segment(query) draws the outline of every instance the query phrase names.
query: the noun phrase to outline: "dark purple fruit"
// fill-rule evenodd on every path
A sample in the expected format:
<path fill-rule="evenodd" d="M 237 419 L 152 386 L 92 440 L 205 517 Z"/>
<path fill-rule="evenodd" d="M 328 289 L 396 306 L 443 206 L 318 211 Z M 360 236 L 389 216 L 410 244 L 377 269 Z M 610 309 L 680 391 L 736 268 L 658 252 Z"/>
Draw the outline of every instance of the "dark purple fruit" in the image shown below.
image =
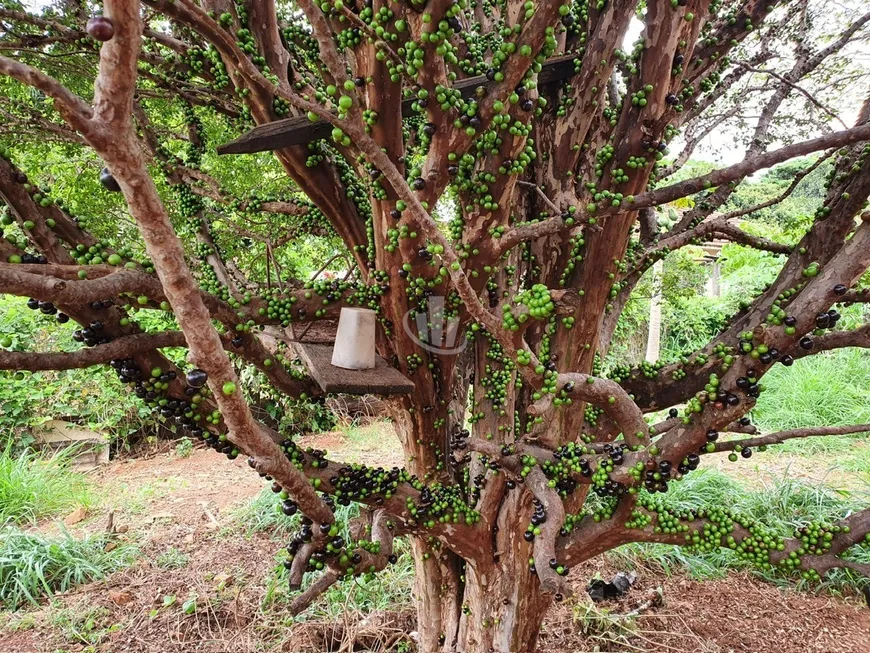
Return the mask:
<path fill-rule="evenodd" d="M 188 385 L 197 388 L 204 386 L 208 379 L 208 374 L 203 370 L 197 368 L 192 370 L 187 373 L 186 378 Z"/>
<path fill-rule="evenodd" d="M 100 171 L 99 180 L 105 189 L 111 192 L 120 192 L 121 188 L 117 181 L 108 169 L 105 167 Z"/>
<path fill-rule="evenodd" d="M 86 27 L 88 35 L 98 41 L 105 42 L 112 39 L 115 31 L 114 26 L 111 20 L 102 16 L 95 16 L 88 20 Z"/>

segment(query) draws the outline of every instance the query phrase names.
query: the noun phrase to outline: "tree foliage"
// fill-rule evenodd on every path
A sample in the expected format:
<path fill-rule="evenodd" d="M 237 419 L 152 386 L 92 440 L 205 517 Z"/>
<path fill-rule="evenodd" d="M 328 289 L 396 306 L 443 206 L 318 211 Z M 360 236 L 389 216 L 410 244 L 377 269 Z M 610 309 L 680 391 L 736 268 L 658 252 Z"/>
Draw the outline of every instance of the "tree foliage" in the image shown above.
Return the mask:
<path fill-rule="evenodd" d="M 808 525 L 787 538 L 721 506 L 689 510 L 669 505 L 666 492 L 710 453 L 749 458 L 754 449 L 794 438 L 870 431 L 862 424 L 757 434 L 744 417 L 762 393 L 762 378 L 771 367 L 822 351 L 870 344 L 870 324 L 842 329 L 840 306 L 869 298 L 861 279 L 870 264 L 870 100 L 864 103 L 852 128 L 839 124 L 840 99 L 859 105 L 867 75 L 848 53 L 868 36 L 870 13 L 803 0 L 529 1 L 230 2 L 226 0 L 106 0 L 101 10 L 76 0 L 36 14 L 6 0 L 0 6 L 5 129 L 20 135 L 0 151 L 0 192 L 8 208 L 0 250 L 0 292 L 27 298 L 39 313 L 78 323 L 75 352 L 41 352 L 14 340 L 0 356 L 3 369 L 68 369 L 108 363 L 153 412 L 233 458 L 243 452 L 257 471 L 272 480 L 285 512 L 306 515 L 289 546 L 291 583 L 297 588 L 307 570 L 323 573 L 293 604 L 300 611 L 336 581 L 381 570 L 394 561 L 393 537 L 411 537 L 422 650 L 532 650 L 546 607 L 571 591 L 564 578 L 569 567 L 628 542 L 663 542 L 703 549 L 723 546 L 757 565 L 813 579 L 837 566 L 870 572 L 848 552 L 866 544 L 870 510 Z M 406 468 L 388 470 L 346 465 L 294 444 L 292 427 L 279 432 L 254 418 L 242 387 L 267 382 L 290 401 L 322 395 L 292 349 L 310 325 L 335 318 L 343 305 L 377 310 L 379 354 L 414 382 L 413 392 L 387 402 L 405 451 Z M 607 360 L 617 323 L 650 267 L 671 253 L 716 237 L 769 253 L 771 278 L 753 286 L 709 342 L 673 362 L 632 364 Z M 799 233 L 768 239 L 741 222 L 787 199 L 828 160 L 823 200 Z M 695 174 L 681 170 L 705 136 L 728 128 L 746 150 L 741 161 Z M 741 182 L 760 170 L 808 156 L 822 157 L 777 181 L 777 196 L 737 204 Z M 428 335 L 402 328 L 422 314 L 423 322 L 457 321 L 466 338 L 463 352 L 446 352 Z M 344 537 L 334 509 L 354 502 L 369 506 Z M 175 326 L 149 329 L 142 313 L 171 312 Z M 229 148 L 245 155 L 219 156 L 215 148 L 259 125 Z M 331 266 L 350 275 L 333 279 L 307 276 Z M 677 205 L 687 209 L 668 222 L 655 213 Z M 636 42 L 623 44 L 634 20 L 644 24 Z M 688 295 L 696 283 L 676 278 L 670 285 Z M 188 362 L 163 354 L 186 346 Z M 669 409 L 669 419 L 653 424 L 650 414 Z"/>

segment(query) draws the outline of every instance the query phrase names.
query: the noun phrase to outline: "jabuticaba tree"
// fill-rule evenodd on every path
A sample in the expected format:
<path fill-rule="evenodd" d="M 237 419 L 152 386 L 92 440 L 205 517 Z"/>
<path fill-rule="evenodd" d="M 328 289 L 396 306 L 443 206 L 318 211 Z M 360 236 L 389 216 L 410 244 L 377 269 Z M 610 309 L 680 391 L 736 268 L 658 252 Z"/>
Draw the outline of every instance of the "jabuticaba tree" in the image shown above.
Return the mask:
<path fill-rule="evenodd" d="M 36 14 L 7 0 L 0 2 L 2 101 L 0 292 L 23 297 L 50 320 L 78 322 L 73 352 L 34 352 L 3 339 L 0 369 L 36 371 L 109 364 L 133 393 L 166 420 L 233 458 L 241 454 L 273 485 L 285 514 L 303 514 L 301 531 L 289 542 L 287 563 L 294 588 L 310 570 L 320 575 L 292 604 L 300 612 L 330 585 L 394 563 L 393 537 L 412 539 L 421 651 L 532 651 L 547 607 L 570 594 L 568 568 L 629 542 L 661 542 L 697 548 L 728 547 L 758 565 L 814 580 L 836 566 L 870 575 L 870 567 L 850 558 L 854 546 L 868 546 L 870 509 L 833 523 L 814 522 L 785 540 L 721 506 L 691 513 L 669 507 L 667 490 L 699 466 L 701 455 L 726 454 L 734 461 L 787 439 L 870 431 L 870 424 L 758 434 L 747 419 L 770 367 L 831 349 L 870 346 L 870 326 L 838 329 L 839 307 L 870 299 L 862 278 L 870 265 L 870 100 L 865 102 L 854 127 L 830 126 L 831 109 L 811 92 L 815 79 L 860 103 L 867 94 L 866 78 L 849 69 L 848 47 L 870 31 L 870 15 L 846 11 L 821 41 L 814 26 L 824 3 L 745 0 L 365 1 L 230 2 L 226 0 L 106 0 L 101 6 L 72 1 Z M 294 361 L 291 342 L 309 324 L 337 316 L 342 306 L 366 306 L 379 312 L 378 352 L 415 383 L 412 394 L 386 402 L 404 450 L 405 469 L 375 469 L 336 461 L 253 419 L 238 374 L 251 365 L 283 396 L 316 398 L 322 391 Z M 670 364 L 625 365 L 607 356 L 619 314 L 645 271 L 673 250 L 714 237 L 770 252 L 783 263 L 776 281 L 742 308 L 709 345 Z M 815 152 L 834 161 L 826 198 L 798 243 L 774 242 L 742 230 L 737 219 L 769 204 L 724 214 L 720 210 L 743 179 L 764 168 Z M 35 148 L 62 147 L 100 160 L 90 173 L 108 198 L 123 198 L 138 234 L 116 219 L 80 216 L 54 196 L 47 174 L 25 153 Z M 282 191 L 238 190 L 252 160 L 213 155 L 216 145 L 283 118 L 296 118 L 295 139 L 270 146 L 286 178 Z M 347 280 L 303 282 L 284 272 L 281 253 L 312 233 L 330 241 L 356 270 Z M 695 178 L 673 179 L 707 133 L 742 124 L 747 149 L 742 161 Z M 446 351 L 403 328 L 419 316 L 458 323 L 464 351 Z M 354 502 L 365 508 L 352 541 L 340 536 L 334 508 Z M 178 330 L 147 332 L 136 323 L 139 311 L 171 311 Z M 669 230 L 656 221 L 656 208 L 690 196 L 694 206 Z M 178 366 L 160 352 L 169 347 L 187 348 L 187 364 Z M 622 50 L 632 20 L 644 23 L 638 41 Z"/>

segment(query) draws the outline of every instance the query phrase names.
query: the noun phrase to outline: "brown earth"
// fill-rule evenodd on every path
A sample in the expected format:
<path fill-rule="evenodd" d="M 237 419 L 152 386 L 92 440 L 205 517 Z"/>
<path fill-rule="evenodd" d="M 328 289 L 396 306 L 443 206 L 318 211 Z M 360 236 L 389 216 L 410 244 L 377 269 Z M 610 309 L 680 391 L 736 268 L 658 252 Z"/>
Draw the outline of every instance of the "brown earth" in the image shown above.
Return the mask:
<path fill-rule="evenodd" d="M 172 452 L 112 463 L 93 476 L 102 507 L 67 529 L 75 535 L 105 530 L 111 511 L 113 527 L 122 531 L 117 537 L 136 545 L 140 553 L 131 567 L 35 607 L 0 615 L 0 653 L 266 653 L 282 651 L 413 650 L 414 619 L 409 599 L 390 612 L 361 613 L 355 603 L 333 608 L 334 618 L 293 620 L 286 611 L 287 589 L 274 578 L 282 542 L 267 532 L 247 533 L 237 511 L 267 485 L 240 460 L 231 463 L 210 450 L 196 450 L 189 458 L 179 458 Z M 638 583 L 620 601 L 592 604 L 582 590 L 594 573 L 606 578 L 617 570 L 606 558 L 572 570 L 576 599 L 553 609 L 540 638 L 540 651 L 684 652 L 725 653 L 870 653 L 870 609 L 856 597 L 841 598 L 782 590 L 748 575 L 734 574 L 720 580 L 697 582 L 678 574 L 668 577 L 655 570 L 640 568 Z M 381 424 L 360 430 L 306 437 L 301 444 L 340 452 L 338 457 L 386 466 L 399 464 L 392 434 Z M 59 526 L 47 523 L 40 528 L 51 532 Z"/>

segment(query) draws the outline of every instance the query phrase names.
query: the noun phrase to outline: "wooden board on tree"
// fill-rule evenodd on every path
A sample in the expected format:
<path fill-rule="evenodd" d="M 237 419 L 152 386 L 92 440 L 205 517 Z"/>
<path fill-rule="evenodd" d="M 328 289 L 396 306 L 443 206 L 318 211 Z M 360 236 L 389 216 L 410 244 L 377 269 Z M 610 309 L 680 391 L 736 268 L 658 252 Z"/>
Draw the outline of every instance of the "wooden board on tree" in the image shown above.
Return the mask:
<path fill-rule="evenodd" d="M 333 127 L 329 122 L 322 120 L 312 122 L 306 115 L 302 115 L 261 125 L 249 131 L 232 141 L 217 148 L 217 154 L 243 154 L 275 150 L 296 145 L 306 144 L 319 139 L 329 137 Z M 546 60 L 538 74 L 537 82 L 539 87 L 568 79 L 575 74 L 576 53 Z M 451 88 L 459 90 L 464 98 L 470 97 L 482 89 L 484 93 L 493 82 L 483 75 L 455 81 Z M 416 99 L 412 97 L 403 102 L 401 108 L 403 117 L 408 117 L 414 114 L 412 106 Z"/>
<path fill-rule="evenodd" d="M 414 383 L 380 356 L 375 357 L 375 368 L 364 370 L 353 370 L 341 368 L 332 365 L 333 345 L 296 342 L 294 348 L 311 375 L 325 393 L 341 393 L 355 395 L 373 394 L 383 396 L 409 394 L 415 389 Z"/>

